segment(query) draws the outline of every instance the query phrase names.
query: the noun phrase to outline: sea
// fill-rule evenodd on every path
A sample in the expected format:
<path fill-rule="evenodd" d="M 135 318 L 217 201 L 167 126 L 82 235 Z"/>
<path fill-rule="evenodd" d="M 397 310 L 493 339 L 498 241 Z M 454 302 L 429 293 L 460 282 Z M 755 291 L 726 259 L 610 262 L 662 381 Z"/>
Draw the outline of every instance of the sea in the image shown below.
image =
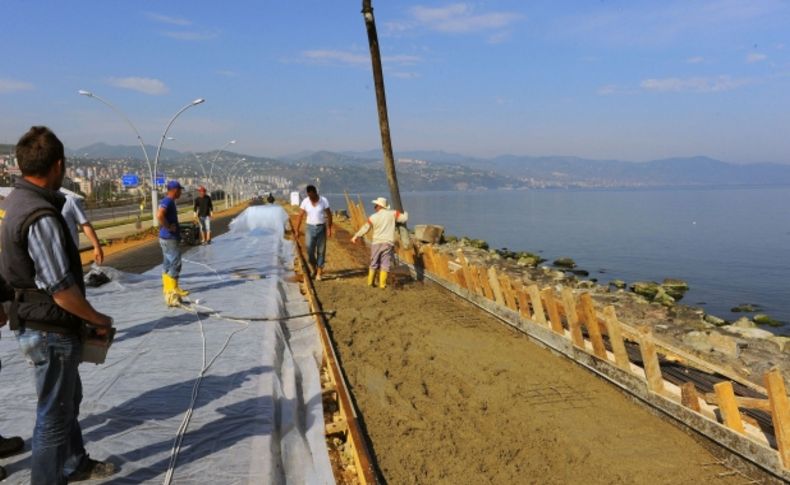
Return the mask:
<path fill-rule="evenodd" d="M 409 225 L 432 224 L 444 226 L 446 234 L 486 240 L 490 247 L 538 253 L 550 263 L 559 257 L 570 257 L 602 285 L 619 278 L 630 284 L 636 281 L 661 281 L 665 278 L 678 278 L 686 281 L 691 288 L 680 303 L 702 308 L 706 312 L 731 321 L 754 313 L 735 313 L 730 310 L 740 304 L 754 304 L 764 313 L 787 325 L 770 331 L 780 334 L 790 333 L 790 186 L 766 187 L 687 188 L 623 190 L 597 189 L 557 189 L 421 192 L 403 192 L 401 196 L 404 208 L 409 214 Z M 346 208 L 344 195 L 325 194 L 334 210 Z M 360 196 L 370 214 L 373 198 L 390 194 L 351 194 L 354 201 Z"/>

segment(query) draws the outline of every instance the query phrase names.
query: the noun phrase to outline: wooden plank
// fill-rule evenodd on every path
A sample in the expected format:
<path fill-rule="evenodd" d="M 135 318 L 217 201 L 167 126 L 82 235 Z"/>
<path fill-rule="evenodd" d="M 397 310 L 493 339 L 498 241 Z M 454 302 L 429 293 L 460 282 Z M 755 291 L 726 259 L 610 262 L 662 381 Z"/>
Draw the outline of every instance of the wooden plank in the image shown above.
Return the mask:
<path fill-rule="evenodd" d="M 735 397 L 733 386 L 731 381 L 723 381 L 718 383 L 714 384 L 714 389 L 717 399 L 720 411 L 725 425 L 738 433 L 745 434 L 745 430 L 743 424 Z"/>
<path fill-rule="evenodd" d="M 518 299 L 519 307 L 519 312 L 522 317 L 527 319 L 531 319 L 529 300 L 530 299 L 528 294 L 526 288 L 522 287 L 516 291 L 516 295 Z"/>
<path fill-rule="evenodd" d="M 504 306 L 505 302 L 500 285 L 497 271 L 494 266 L 489 266 L 487 273 L 489 284 L 493 292 L 495 302 L 500 306 Z"/>
<path fill-rule="evenodd" d="M 564 331 L 553 289 L 549 287 L 542 289 L 540 294 L 545 304 L 552 330 L 558 334 L 563 335 Z"/>
<path fill-rule="evenodd" d="M 462 288 L 466 288 L 466 283 L 464 273 L 462 269 L 458 269 L 451 272 L 450 275 L 450 280 L 457 285 Z"/>
<path fill-rule="evenodd" d="M 546 326 L 547 322 L 538 286 L 534 284 L 525 287 L 530 297 L 530 301 L 534 314 L 532 319 Z"/>
<path fill-rule="evenodd" d="M 584 341 L 576 310 L 576 305 L 572 290 L 567 287 L 563 287 L 561 293 L 562 301 L 567 323 L 570 331 L 572 341 L 575 346 L 584 349 Z"/>
<path fill-rule="evenodd" d="M 458 249 L 456 252 L 459 263 L 462 271 L 466 289 L 474 293 L 478 293 L 478 291 L 476 283 L 476 279 L 472 277 L 469 264 L 462 250 Z"/>
<path fill-rule="evenodd" d="M 440 268 L 441 273 L 446 280 L 451 280 L 451 274 L 452 272 L 450 268 L 450 258 L 448 254 L 442 251 L 438 251 L 439 256 Z"/>
<path fill-rule="evenodd" d="M 608 360 L 606 350 L 601 333 L 597 315 L 591 295 L 586 292 L 580 295 L 580 303 L 582 311 L 582 315 L 587 327 L 589 337 L 593 347 L 593 352 L 595 356 L 603 360 Z"/>
<path fill-rule="evenodd" d="M 735 396 L 735 400 L 739 408 L 744 408 L 760 410 L 770 413 L 771 411 L 770 403 L 768 399 L 752 398 L 739 396 Z M 718 405 L 718 399 L 715 393 L 705 393 L 703 397 L 708 404 Z"/>
<path fill-rule="evenodd" d="M 423 247 L 424 261 L 426 270 L 431 273 L 435 275 L 436 273 L 436 263 L 434 257 L 433 249 L 432 245 L 428 244 Z"/>
<path fill-rule="evenodd" d="M 510 277 L 505 274 L 500 275 L 500 285 L 502 289 L 505 302 L 508 308 L 512 310 L 517 311 L 518 307 L 516 299 Z"/>
<path fill-rule="evenodd" d="M 475 265 L 477 273 L 479 283 L 483 291 L 485 297 L 491 300 L 495 300 L 495 297 L 489 282 L 488 274 L 487 269 L 482 266 Z"/>
<path fill-rule="evenodd" d="M 609 305 L 604 308 L 603 313 L 609 339 L 615 359 L 616 365 L 629 373 L 631 369 L 629 360 L 622 336 L 620 323 L 617 318 L 614 306 Z"/>
<path fill-rule="evenodd" d="M 647 386 L 650 391 L 661 394 L 664 390 L 664 383 L 655 346 L 651 329 L 647 327 L 640 329 L 640 340 L 639 344 L 642 357 L 647 382 Z"/>
<path fill-rule="evenodd" d="M 790 401 L 788 398 L 783 377 L 781 373 L 778 369 L 774 369 L 765 374 L 765 387 L 769 398 L 771 409 L 771 414 L 774 427 L 774 434 L 776 439 L 779 455 L 784 468 L 790 470 Z"/>
<path fill-rule="evenodd" d="M 701 407 L 699 402 L 699 398 L 694 383 L 690 382 L 685 382 L 680 386 L 681 394 L 681 404 L 684 406 L 697 412 L 701 412 Z"/>

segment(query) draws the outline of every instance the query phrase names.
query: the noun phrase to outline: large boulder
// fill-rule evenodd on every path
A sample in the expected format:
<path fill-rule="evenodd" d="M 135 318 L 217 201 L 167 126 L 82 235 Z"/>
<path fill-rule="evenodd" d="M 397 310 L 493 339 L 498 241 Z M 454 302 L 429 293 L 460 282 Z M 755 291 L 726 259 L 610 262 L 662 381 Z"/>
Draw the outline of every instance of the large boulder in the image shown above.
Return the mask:
<path fill-rule="evenodd" d="M 783 322 L 778 321 L 769 316 L 765 314 L 756 314 L 753 318 L 754 322 L 759 325 L 765 325 L 773 327 L 779 327 L 784 325 Z"/>
<path fill-rule="evenodd" d="M 658 283 L 654 282 L 647 282 L 642 281 L 638 282 L 634 282 L 631 286 L 633 292 L 650 300 L 653 300 L 657 293 L 658 293 L 659 287 Z"/>
<path fill-rule="evenodd" d="M 436 225 L 416 225 L 414 228 L 414 238 L 422 242 L 433 244 L 439 243 L 442 239 L 445 227 Z"/>
<path fill-rule="evenodd" d="M 575 261 L 572 258 L 564 257 L 562 258 L 556 259 L 553 263 L 554 266 L 561 268 L 572 269 L 576 267 Z"/>
<path fill-rule="evenodd" d="M 680 300 L 689 289 L 688 285 L 684 280 L 668 278 L 663 280 L 661 286 L 667 294 L 676 300 Z"/>
<path fill-rule="evenodd" d="M 717 352 L 732 358 L 737 358 L 740 353 L 740 348 L 736 338 L 718 333 L 718 331 L 692 331 L 683 336 L 683 342 L 690 346 L 696 350 L 704 353 Z"/>

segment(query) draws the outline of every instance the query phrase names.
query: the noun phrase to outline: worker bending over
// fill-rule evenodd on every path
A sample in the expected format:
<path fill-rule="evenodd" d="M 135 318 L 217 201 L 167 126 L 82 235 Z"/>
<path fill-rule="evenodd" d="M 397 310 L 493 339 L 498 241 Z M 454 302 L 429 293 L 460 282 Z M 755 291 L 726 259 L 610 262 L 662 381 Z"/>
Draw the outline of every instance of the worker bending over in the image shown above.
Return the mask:
<path fill-rule="evenodd" d="M 371 257 L 367 283 L 371 286 L 375 286 L 375 271 L 379 269 L 379 284 L 380 288 L 386 288 L 387 277 L 391 267 L 394 251 L 394 244 L 396 240 L 396 223 L 403 223 L 407 221 L 408 213 L 402 213 L 390 209 L 386 198 L 380 197 L 373 201 L 375 213 L 369 217 L 367 221 L 351 239 L 352 243 L 356 243 L 357 239 L 363 236 L 372 228 L 373 234 L 371 249 Z"/>

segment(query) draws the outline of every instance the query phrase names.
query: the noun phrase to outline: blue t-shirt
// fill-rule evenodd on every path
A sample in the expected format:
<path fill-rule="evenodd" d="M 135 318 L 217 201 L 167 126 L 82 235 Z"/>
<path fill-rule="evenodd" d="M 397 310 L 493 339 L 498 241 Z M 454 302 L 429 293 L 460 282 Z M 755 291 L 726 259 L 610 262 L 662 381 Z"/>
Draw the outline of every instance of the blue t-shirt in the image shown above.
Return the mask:
<path fill-rule="evenodd" d="M 169 227 L 160 227 L 159 234 L 159 238 L 164 239 L 180 239 L 180 231 L 178 225 L 178 216 L 175 201 L 169 197 L 164 197 L 158 206 L 165 209 L 165 219 L 169 226 L 171 224 L 176 224 L 176 232 L 171 232 Z"/>

